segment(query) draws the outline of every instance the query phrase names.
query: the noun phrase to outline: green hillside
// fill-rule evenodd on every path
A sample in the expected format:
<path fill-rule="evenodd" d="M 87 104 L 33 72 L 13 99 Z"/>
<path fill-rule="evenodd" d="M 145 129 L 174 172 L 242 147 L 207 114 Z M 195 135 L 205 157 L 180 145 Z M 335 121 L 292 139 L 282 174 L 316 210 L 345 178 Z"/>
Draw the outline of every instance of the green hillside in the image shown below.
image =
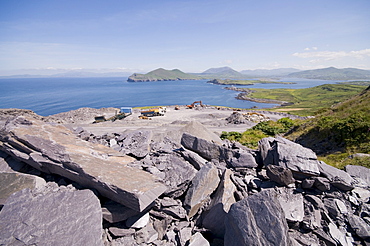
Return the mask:
<path fill-rule="evenodd" d="M 197 76 L 185 73 L 178 69 L 168 70 L 161 68 L 158 69 L 154 70 L 145 74 L 141 74 L 135 73 L 128 78 L 129 83 L 130 82 L 134 82 L 153 81 L 160 81 L 179 80 L 195 80 L 200 78 Z"/>
<path fill-rule="evenodd" d="M 292 112 L 294 111 L 295 114 L 304 115 L 313 115 L 317 111 L 321 109 L 329 107 L 332 105 L 340 102 L 346 100 L 362 91 L 366 86 L 343 84 L 326 84 L 310 88 L 300 89 L 251 89 L 252 91 L 249 95 L 249 97 L 256 98 L 277 100 L 292 103 L 291 105 L 285 106 L 279 109 L 279 111 Z"/>
<path fill-rule="evenodd" d="M 323 157 L 323 160 L 329 164 L 342 168 L 344 165 L 351 164 L 357 160 L 347 158 L 350 154 L 357 153 L 365 153 L 370 154 L 370 85 L 365 90 L 349 99 L 324 110 L 314 118 L 307 120 L 289 132 L 286 137 L 299 143 L 306 147 L 310 148 Z M 370 168 L 370 158 L 366 158 L 354 163 L 364 165 Z"/>

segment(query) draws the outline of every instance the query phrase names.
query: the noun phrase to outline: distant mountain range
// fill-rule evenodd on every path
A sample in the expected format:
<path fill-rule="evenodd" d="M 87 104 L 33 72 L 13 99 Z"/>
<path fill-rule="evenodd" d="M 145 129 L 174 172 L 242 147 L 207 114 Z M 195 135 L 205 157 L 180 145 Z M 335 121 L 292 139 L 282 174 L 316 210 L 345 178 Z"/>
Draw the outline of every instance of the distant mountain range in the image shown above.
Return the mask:
<path fill-rule="evenodd" d="M 334 80 L 354 80 L 359 79 L 361 80 L 366 79 L 370 79 L 370 70 L 365 70 L 353 68 L 349 68 L 339 69 L 332 67 L 327 68 L 311 70 L 307 70 L 298 72 L 290 73 L 287 77 L 303 78 L 312 79 Z"/>
<path fill-rule="evenodd" d="M 300 70 L 292 68 L 269 69 L 244 70 L 239 72 L 229 67 L 220 67 L 218 68 L 211 68 L 201 73 L 186 73 L 178 69 L 168 70 L 161 68 L 159 68 L 145 74 L 137 73 L 132 74 L 127 71 L 114 69 L 98 70 L 83 69 L 67 70 L 54 70 L 55 74 L 52 74 L 52 71 L 44 71 L 44 75 L 39 75 L 35 74 L 36 70 L 29 73 L 25 73 L 17 75 L 5 76 L 0 76 L 0 78 L 29 78 L 52 77 L 129 77 L 128 81 L 150 81 L 173 80 L 188 80 L 211 79 L 249 79 L 272 78 L 282 78 L 286 77 L 295 78 L 318 79 L 329 80 L 370 80 L 370 70 L 365 70 L 353 68 L 349 68 L 339 69 L 332 67 L 322 69 L 306 70 Z"/>
<path fill-rule="evenodd" d="M 303 70 L 301 70 L 292 68 L 280 68 L 278 69 L 264 69 L 248 70 L 244 70 L 240 72 L 242 74 L 254 77 L 265 77 L 263 76 L 270 77 L 280 77 L 288 75 L 295 72 L 299 72 Z"/>

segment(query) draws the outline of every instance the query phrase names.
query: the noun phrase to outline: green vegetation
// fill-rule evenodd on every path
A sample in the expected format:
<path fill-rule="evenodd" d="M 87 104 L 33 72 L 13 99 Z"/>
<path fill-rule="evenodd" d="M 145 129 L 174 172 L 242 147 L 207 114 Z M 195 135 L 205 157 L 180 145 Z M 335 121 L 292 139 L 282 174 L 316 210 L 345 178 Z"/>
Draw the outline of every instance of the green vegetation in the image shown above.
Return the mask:
<path fill-rule="evenodd" d="M 208 83 L 226 85 L 253 85 L 258 83 L 261 84 L 296 84 L 293 82 L 283 82 L 267 80 L 242 80 L 224 79 L 213 79 L 215 80 L 208 81 Z"/>
<path fill-rule="evenodd" d="M 164 68 L 161 68 L 154 70 L 146 74 L 138 74 L 136 73 L 130 76 L 128 79 L 129 82 L 134 82 L 151 81 L 172 80 L 191 80 L 200 79 L 200 77 L 189 74 L 183 72 L 178 69 L 168 70 L 162 69 Z"/>
<path fill-rule="evenodd" d="M 246 146 L 250 148 L 258 148 L 258 141 L 263 138 L 270 136 L 275 136 L 275 135 L 284 133 L 294 126 L 294 121 L 289 118 L 282 118 L 277 121 L 267 121 L 258 123 L 258 124 L 242 133 L 236 132 L 222 132 L 221 139 L 228 139 L 231 141 L 237 141 Z"/>
<path fill-rule="evenodd" d="M 356 163 L 361 165 L 369 165 L 369 162 L 366 164 L 366 160 L 350 159 L 346 158 L 353 153 L 370 153 L 370 86 L 359 94 L 349 99 L 330 108 L 324 109 L 319 112 L 316 117 L 305 121 L 286 135 L 286 137 L 301 144 L 306 147 L 310 148 L 323 158 L 322 160 L 331 165 L 341 168 L 349 163 Z"/>
<path fill-rule="evenodd" d="M 311 149 L 318 155 L 319 159 L 331 165 L 341 169 L 348 165 L 360 165 L 370 168 L 370 157 L 354 158 L 349 158 L 349 156 L 355 153 L 363 153 L 370 154 L 370 86 L 348 99 L 331 107 L 321 109 L 314 118 L 310 118 L 306 120 L 296 120 L 294 121 L 284 118 L 276 122 L 269 121 L 260 123 L 254 127 L 242 133 L 238 133 L 232 132 L 228 133 L 224 132 L 221 137 L 226 138 L 232 141 L 237 141 L 251 148 L 256 148 L 258 141 L 262 138 L 279 134 L 283 134 L 285 138 L 289 139 Z M 335 89 L 332 93 L 336 93 Z"/>
<path fill-rule="evenodd" d="M 299 89 L 252 89 L 251 93 L 249 96 L 253 98 L 278 100 L 292 103 L 293 104 L 279 108 L 278 111 L 282 111 L 289 112 L 293 109 L 295 114 L 304 115 L 302 116 L 312 115 L 319 110 L 330 107 L 334 104 L 338 103 L 347 99 L 357 94 L 363 90 L 365 86 L 342 84 L 326 84 L 311 88 Z"/>

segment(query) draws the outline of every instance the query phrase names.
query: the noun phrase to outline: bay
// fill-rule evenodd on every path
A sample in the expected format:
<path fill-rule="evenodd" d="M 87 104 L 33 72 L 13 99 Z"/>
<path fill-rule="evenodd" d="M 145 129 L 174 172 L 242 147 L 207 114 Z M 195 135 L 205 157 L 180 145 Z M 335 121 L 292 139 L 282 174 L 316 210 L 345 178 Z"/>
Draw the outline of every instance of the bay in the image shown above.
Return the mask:
<path fill-rule="evenodd" d="M 134 107 L 149 106 L 172 105 L 184 105 L 201 100 L 203 104 L 241 108 L 270 108 L 276 106 L 275 104 L 258 103 L 234 99 L 238 92 L 229 90 L 225 90 L 223 85 L 216 85 L 207 83 L 207 80 L 160 81 L 156 82 L 126 82 L 127 78 L 118 78 L 4 78 L 0 79 L 0 108 L 13 108 L 30 109 L 40 115 L 45 116 L 68 111 L 84 107 L 100 108 L 105 107 L 120 107 L 127 106 Z M 337 81 L 310 80 L 297 79 L 282 79 L 282 81 L 293 82 L 297 84 L 257 84 L 247 87 L 254 88 L 305 88 L 327 83 L 334 83 Z"/>

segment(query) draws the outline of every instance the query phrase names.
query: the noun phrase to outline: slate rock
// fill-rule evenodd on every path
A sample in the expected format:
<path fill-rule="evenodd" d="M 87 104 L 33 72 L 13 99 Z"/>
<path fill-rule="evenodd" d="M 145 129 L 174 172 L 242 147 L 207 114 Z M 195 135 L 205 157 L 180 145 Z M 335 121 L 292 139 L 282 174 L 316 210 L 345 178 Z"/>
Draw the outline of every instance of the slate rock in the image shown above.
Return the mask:
<path fill-rule="evenodd" d="M 291 222 L 299 222 L 303 221 L 304 215 L 304 202 L 302 194 L 298 193 L 294 193 L 292 189 L 283 188 L 279 188 L 278 190 L 277 188 L 277 199 L 279 202 L 284 212 L 285 216 L 286 219 Z"/>
<path fill-rule="evenodd" d="M 218 174 L 217 168 L 210 165 L 206 165 L 200 169 L 193 179 L 189 188 L 186 194 L 184 202 L 185 208 L 187 209 L 189 217 L 193 217 L 207 200 L 209 200 L 211 194 L 215 191 L 218 186 L 220 180 Z"/>
<path fill-rule="evenodd" d="M 130 228 L 132 228 L 139 229 L 144 227 L 149 223 L 150 215 L 149 217 L 149 212 L 143 214 L 142 213 L 129 218 L 129 219 L 126 220 L 126 226 Z"/>
<path fill-rule="evenodd" d="M 370 186 L 370 169 L 362 166 L 352 165 L 347 165 L 346 167 L 345 165 L 345 170 L 350 176 L 355 177 L 361 178 L 363 180 Z"/>
<path fill-rule="evenodd" d="M 166 184 L 167 188 L 164 194 L 168 196 L 174 197 L 178 197 L 182 195 L 187 188 L 191 181 L 194 177 L 196 175 L 197 171 L 193 166 L 178 155 L 174 153 L 170 154 L 161 155 L 156 158 L 152 158 L 157 166 L 158 163 L 157 169 L 158 167 L 164 175 L 163 182 Z"/>
<path fill-rule="evenodd" d="M 202 157 L 209 161 L 213 160 L 219 160 L 221 153 L 220 146 L 217 144 L 207 140 L 200 138 L 197 137 L 187 133 L 183 133 L 181 140 L 181 143 L 184 147 L 197 153 Z"/>
<path fill-rule="evenodd" d="M 198 170 L 200 170 L 205 164 L 206 166 L 207 161 L 199 155 L 194 152 L 187 150 L 183 148 L 179 149 L 181 150 L 177 150 L 178 154 L 179 152 L 183 158 L 190 163 Z"/>
<path fill-rule="evenodd" d="M 368 240 L 370 237 L 370 225 L 365 222 L 362 218 L 356 215 L 352 214 L 348 216 L 348 221 L 350 225 L 357 235 L 361 238 L 365 240 Z"/>
<path fill-rule="evenodd" d="M 139 130 L 137 131 L 131 131 L 120 134 L 118 141 L 120 141 L 122 147 L 121 152 L 125 153 L 126 154 L 131 154 L 136 157 L 141 158 L 145 157 L 149 152 L 150 150 L 150 144 L 152 137 L 152 132 L 147 130 Z"/>
<path fill-rule="evenodd" d="M 114 223 L 126 220 L 130 217 L 137 215 L 139 212 L 135 210 L 129 208 L 119 203 L 112 201 L 107 201 L 102 207 L 102 214 L 104 219 L 110 223 Z"/>
<path fill-rule="evenodd" d="M 248 197 L 232 205 L 226 217 L 225 224 L 225 228 L 226 228 L 224 241 L 226 246 L 235 245 L 235 246 L 244 245 L 292 245 L 288 233 L 288 227 L 283 210 L 280 205 L 276 197 L 276 193 L 274 191 L 264 190 L 264 191 Z"/>
<path fill-rule="evenodd" d="M 236 202 L 234 195 L 236 188 L 231 179 L 232 173 L 230 169 L 226 169 L 224 172 L 220 183 L 209 206 L 208 207 L 206 212 L 203 212 L 203 218 L 202 223 L 203 227 L 210 230 L 216 237 L 223 238 L 225 232 L 225 228 L 224 223 L 225 217 L 229 210 L 232 204 Z"/>
<path fill-rule="evenodd" d="M 290 169 L 294 173 L 292 174 L 311 176 L 317 176 L 320 174 L 319 167 L 319 162 L 315 153 L 310 149 L 304 147 L 298 144 L 288 140 L 281 137 L 274 138 L 266 138 L 259 141 L 259 148 L 261 152 L 261 157 L 263 158 L 263 162 L 265 166 L 270 165 L 275 165 Z"/>
<path fill-rule="evenodd" d="M 211 131 L 199 122 L 197 121 L 191 121 L 191 122 L 187 124 L 187 125 L 180 129 L 179 130 L 180 133 L 187 133 L 196 137 L 199 138 L 215 143 L 218 145 L 222 145 L 222 141 L 218 135 Z"/>
<path fill-rule="evenodd" d="M 16 192 L 27 188 L 32 189 L 41 188 L 46 185 L 46 184 L 45 180 L 39 177 L 31 175 L 12 172 L 14 173 L 0 173 L 0 205 L 4 205 L 8 197 L 12 194 Z"/>
<path fill-rule="evenodd" d="M 266 167 L 267 175 L 270 179 L 271 180 L 279 184 L 280 185 L 287 186 L 295 182 L 295 180 L 293 177 L 293 175 L 290 169 L 278 166 L 273 165 L 269 165 Z"/>
<path fill-rule="evenodd" d="M 355 180 L 346 172 L 329 165 L 321 161 L 319 163 L 320 174 L 329 179 L 330 183 L 339 189 L 346 191 L 352 190 L 354 187 Z"/>
<path fill-rule="evenodd" d="M 18 117 L 13 120 L 7 121 L 3 128 L 3 133 L 0 137 L 0 149 L 18 160 L 26 163 L 43 172 L 57 174 L 76 182 L 85 187 L 96 189 L 102 195 L 126 206 L 138 211 L 142 211 L 166 190 L 166 186 L 160 182 L 156 177 L 144 171 L 126 165 L 135 159 L 127 156 L 108 147 L 84 141 L 78 138 L 69 130 L 63 126 L 48 124 L 32 119 L 25 119 L 21 120 L 22 117 Z M 22 123 L 26 120 L 27 124 Z"/>
<path fill-rule="evenodd" d="M 24 189 L 10 196 L 0 213 L 0 236 L 0 245 L 99 245 L 103 245 L 102 236 L 102 218 L 100 204 L 99 200 L 91 190 L 75 190 L 74 188 L 62 187 L 58 189 L 51 187 L 51 189 L 37 190 Z"/>
<path fill-rule="evenodd" d="M 324 177 L 315 177 L 313 178 L 314 182 L 314 186 L 319 190 L 322 191 L 326 191 L 330 190 L 331 186 L 330 188 L 330 183 L 329 179 L 328 179 Z"/>
<path fill-rule="evenodd" d="M 188 246 L 210 246 L 210 243 L 205 239 L 201 233 L 197 232 L 190 238 Z"/>

